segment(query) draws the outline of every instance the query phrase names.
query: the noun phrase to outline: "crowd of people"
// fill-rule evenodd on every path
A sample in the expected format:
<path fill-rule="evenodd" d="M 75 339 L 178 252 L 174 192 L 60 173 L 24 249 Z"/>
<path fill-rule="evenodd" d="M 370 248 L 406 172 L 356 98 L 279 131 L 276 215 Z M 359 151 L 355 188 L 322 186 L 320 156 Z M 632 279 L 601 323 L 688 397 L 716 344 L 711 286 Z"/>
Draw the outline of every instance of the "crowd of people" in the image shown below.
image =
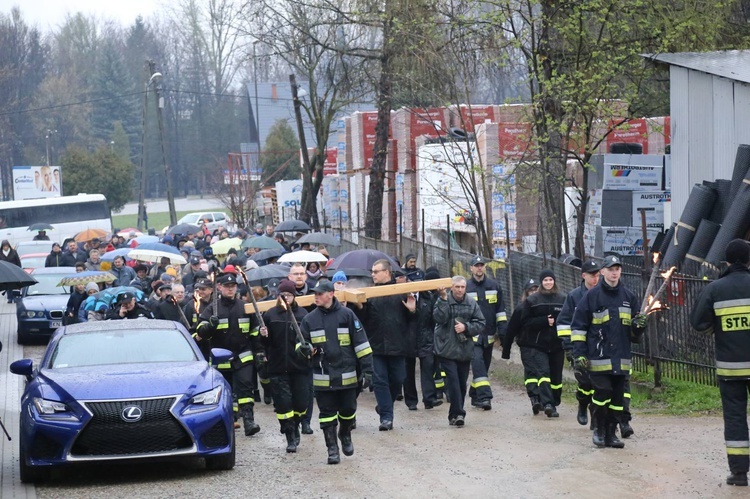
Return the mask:
<path fill-rule="evenodd" d="M 317 400 L 320 427 L 324 434 L 329 464 L 340 463 L 339 444 L 344 456 L 352 456 L 358 394 L 367 388 L 374 393 L 381 432 L 394 429 L 394 403 L 402 400 L 410 410 L 418 410 L 417 359 L 423 409 L 431 410 L 448 401 L 448 425 L 462 427 L 466 422 L 465 398 L 468 387 L 472 407 L 491 411 L 493 395 L 488 375 L 495 341 L 502 345 L 502 358 L 508 359 L 514 342 L 519 347 L 532 414 L 559 418 L 564 361 L 569 360 L 577 381 L 577 423 L 591 427 L 595 447 L 624 448 L 621 438 L 632 437 L 629 385 L 631 343 L 639 342 L 648 323 L 638 297 L 621 283 L 622 264 L 617 255 L 582 263 L 580 286 L 566 295 L 558 288 L 554 272 L 547 269 L 525 283 L 523 297 L 508 319 L 500 285 L 485 274 L 485 260 L 477 255 L 470 263 L 470 277 L 453 276 L 451 287 L 371 298 L 362 303 L 349 303 L 335 293 L 347 288 L 349 277 L 340 270 L 329 279 L 325 264 L 292 263 L 285 279 L 270 279 L 262 286 L 247 286 L 241 269 L 250 270 L 275 261 L 275 257 L 256 261 L 252 247 L 240 254 L 231 251 L 220 264 L 210 250 L 210 244 L 230 235 L 221 229 L 214 233 L 162 238 L 163 243 L 177 246 L 189 262 L 185 266 L 171 265 L 168 258 L 150 265 L 116 256 L 109 267 L 100 258 L 105 252 L 131 245 L 129 240 L 115 235 L 106 241 L 53 243 L 47 266 L 75 266 L 77 270 L 107 270 L 115 276 L 111 286 L 128 286 L 112 306 L 97 308 L 102 285 L 91 283 L 73 289 L 65 319 L 69 322 L 141 318 L 157 318 L 181 322 L 191 333 L 208 360 L 211 346 L 229 349 L 234 355 L 230 362 L 218 366 L 235 393 L 237 424 L 250 437 L 261 430 L 254 418 L 254 404 L 261 399 L 273 405 L 282 432 L 287 438 L 286 452 L 296 452 L 301 433 L 310 434 L 313 400 Z M 750 332 L 743 298 L 750 260 L 750 245 L 737 239 L 727 247 L 728 271 L 702 292 L 693 315 L 694 329 L 717 333 L 717 365 L 725 411 L 727 450 L 731 472 L 727 484 L 747 485 L 748 454 L 746 413 L 748 373 L 747 336 L 736 332 Z M 393 266 L 391 258 L 374 261 L 370 270 L 373 287 L 441 278 L 436 268 L 418 269 L 416 256 L 407 254 L 403 265 Z M 233 237 L 273 237 L 287 249 L 311 249 L 300 245 L 290 248 L 283 236 L 275 234 L 272 226 L 258 226 L 253 234 L 238 232 Z M 246 303 L 272 300 L 275 304 L 260 316 L 246 313 Z M 1 242 L 0 259 L 19 265 L 18 257 L 8 241 Z M 303 307 L 297 303 L 298 297 L 314 294 L 314 303 Z M 324 247 L 313 248 L 328 257 Z M 732 340 L 721 332 L 733 332 Z"/>

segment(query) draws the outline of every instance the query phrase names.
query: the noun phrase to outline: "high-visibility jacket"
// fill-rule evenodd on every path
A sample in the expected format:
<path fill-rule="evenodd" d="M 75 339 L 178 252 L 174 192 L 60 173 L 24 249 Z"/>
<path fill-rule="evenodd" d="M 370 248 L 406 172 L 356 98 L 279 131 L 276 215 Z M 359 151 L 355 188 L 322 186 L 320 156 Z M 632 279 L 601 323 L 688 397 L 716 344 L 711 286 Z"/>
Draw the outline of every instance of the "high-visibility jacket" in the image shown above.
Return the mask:
<path fill-rule="evenodd" d="M 642 330 L 631 326 L 631 320 L 640 310 L 640 299 L 620 282 L 615 287 L 609 286 L 603 278 L 599 284 L 587 292 L 579 302 L 576 308 L 571 326 L 571 338 L 575 358 L 584 356 L 589 360 L 591 373 L 605 373 L 617 375 L 629 374 L 631 366 L 631 342 L 637 342 Z"/>
<path fill-rule="evenodd" d="M 372 374 L 373 369 L 372 350 L 363 326 L 355 314 L 349 309 L 342 306 L 335 297 L 332 304 L 329 308 L 318 307 L 304 317 L 300 326 L 304 336 L 309 337 L 315 352 L 312 360 L 313 368 L 313 386 L 316 391 L 326 391 L 356 388 L 360 376 L 365 373 Z"/>
<path fill-rule="evenodd" d="M 578 303 L 588 290 L 583 282 L 580 286 L 569 293 L 566 298 L 562 309 L 557 318 L 557 335 L 562 340 L 563 346 L 566 350 L 573 348 L 570 340 L 571 332 L 571 326 L 575 310 Z"/>
<path fill-rule="evenodd" d="M 237 367 L 242 364 L 254 361 L 254 355 L 263 351 L 259 338 L 259 330 L 254 317 L 249 316 L 245 313 L 243 300 L 228 298 L 222 296 L 216 302 L 217 308 L 215 312 L 213 302 L 202 310 L 200 316 L 201 321 L 196 328 L 196 332 L 201 338 L 210 339 L 212 348 L 223 348 L 231 351 L 235 355 L 230 363 Z M 211 326 L 209 318 L 214 315 L 219 318 L 219 324 L 215 327 Z M 228 369 L 230 365 L 219 364 L 218 369 Z"/>
<path fill-rule="evenodd" d="M 691 325 L 695 330 L 715 334 L 716 372 L 718 379 L 731 380 L 750 379 L 750 272 L 745 266 L 734 264 L 717 280 L 707 285 L 699 295 L 691 315 Z"/>
<path fill-rule="evenodd" d="M 478 304 L 486 322 L 484 330 L 481 334 L 473 337 L 474 341 L 483 346 L 491 346 L 495 339 L 495 335 L 501 338 L 505 335 L 507 327 L 507 322 L 508 318 L 506 313 L 502 290 L 497 282 L 485 276 L 480 282 L 473 277 L 467 281 L 466 294 L 474 299 Z"/>
<path fill-rule="evenodd" d="M 297 351 L 301 345 L 288 312 L 278 305 L 263 313 L 263 319 L 269 334 L 265 337 L 261 336 L 261 341 L 264 346 L 267 357 L 267 363 L 266 372 L 270 375 L 297 373 L 305 373 L 309 372 L 310 365 L 308 361 L 300 356 Z M 308 313 L 306 309 L 294 303 L 291 308 L 298 325 Z M 309 338 L 304 339 L 309 342 Z"/>
<path fill-rule="evenodd" d="M 558 337 L 555 324 L 549 325 L 550 316 L 556 321 L 565 300 L 565 295 L 558 293 L 544 293 L 538 291 L 527 298 L 522 304 L 520 322 L 521 330 L 517 342 L 519 346 L 535 348 L 547 352 L 562 351 L 562 343 Z"/>

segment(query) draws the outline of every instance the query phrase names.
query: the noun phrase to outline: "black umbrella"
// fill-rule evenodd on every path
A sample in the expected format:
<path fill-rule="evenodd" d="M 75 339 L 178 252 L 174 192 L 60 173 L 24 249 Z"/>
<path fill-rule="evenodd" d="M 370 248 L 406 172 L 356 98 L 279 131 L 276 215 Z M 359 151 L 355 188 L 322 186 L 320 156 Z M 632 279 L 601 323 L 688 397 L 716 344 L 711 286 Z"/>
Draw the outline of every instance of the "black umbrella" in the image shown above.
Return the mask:
<path fill-rule="evenodd" d="M 37 223 L 30 225 L 27 229 L 27 231 L 39 231 L 54 230 L 53 226 L 47 223 Z"/>
<path fill-rule="evenodd" d="M 295 244 L 299 244 L 308 243 L 317 245 L 334 246 L 340 246 L 339 240 L 332 234 L 318 232 L 309 233 L 304 235 L 295 241 Z"/>
<path fill-rule="evenodd" d="M 167 230 L 167 234 L 174 235 L 181 235 L 196 234 L 202 231 L 201 227 L 193 224 L 183 223 L 175 225 Z"/>
<path fill-rule="evenodd" d="M 0 261 L 0 290 L 4 291 L 18 289 L 35 284 L 38 282 L 35 278 L 30 275 L 21 268 L 5 261 Z"/>
<path fill-rule="evenodd" d="M 279 257 L 286 252 L 282 249 L 266 249 L 253 254 L 250 259 L 257 262 Z"/>
<path fill-rule="evenodd" d="M 327 270 L 336 270 L 353 269 L 370 270 L 375 261 L 386 258 L 394 269 L 399 267 L 396 261 L 386 254 L 376 250 L 368 249 L 361 249 L 347 252 L 335 258 L 332 264 L 327 266 Z"/>
<path fill-rule="evenodd" d="M 277 225 L 275 228 L 275 232 L 305 232 L 311 229 L 309 225 L 303 221 L 299 220 L 285 220 Z"/>
<path fill-rule="evenodd" d="M 284 265 L 272 264 L 259 267 L 256 269 L 246 271 L 246 275 L 251 286 L 265 286 L 270 279 L 282 279 L 287 277 L 291 268 Z"/>

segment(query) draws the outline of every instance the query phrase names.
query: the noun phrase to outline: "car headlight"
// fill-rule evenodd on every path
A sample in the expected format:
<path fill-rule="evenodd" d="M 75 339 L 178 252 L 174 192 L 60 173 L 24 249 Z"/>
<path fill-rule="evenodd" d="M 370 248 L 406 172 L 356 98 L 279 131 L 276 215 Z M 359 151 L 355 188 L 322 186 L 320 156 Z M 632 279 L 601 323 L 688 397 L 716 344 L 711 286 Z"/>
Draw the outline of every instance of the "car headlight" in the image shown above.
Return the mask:
<path fill-rule="evenodd" d="M 44 317 L 45 313 L 42 311 L 35 311 L 27 310 L 21 315 L 24 315 L 29 318 L 33 318 L 35 317 L 40 318 Z"/>
<path fill-rule="evenodd" d="M 198 412 L 200 412 L 211 409 L 220 403 L 222 392 L 222 386 L 217 386 L 211 390 L 198 394 L 192 397 L 187 408 L 185 409 L 184 414 L 188 414 Z"/>
<path fill-rule="evenodd" d="M 33 403 L 39 413 L 43 417 L 48 416 L 53 417 L 56 419 L 79 419 L 70 410 L 70 409 L 66 404 L 59 402 L 35 397 L 33 399 Z"/>

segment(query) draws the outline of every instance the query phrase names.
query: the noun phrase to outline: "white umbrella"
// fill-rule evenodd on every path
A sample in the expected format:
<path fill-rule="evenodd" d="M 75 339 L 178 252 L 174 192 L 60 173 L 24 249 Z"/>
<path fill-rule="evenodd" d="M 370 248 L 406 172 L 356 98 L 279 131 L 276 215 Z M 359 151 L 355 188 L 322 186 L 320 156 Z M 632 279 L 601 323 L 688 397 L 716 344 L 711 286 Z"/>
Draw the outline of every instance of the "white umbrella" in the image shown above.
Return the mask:
<path fill-rule="evenodd" d="M 180 254 L 157 250 L 143 249 L 136 247 L 127 254 L 128 257 L 135 260 L 150 262 L 157 262 L 165 257 L 169 259 L 171 264 L 186 264 L 187 262 L 185 258 Z"/>
<path fill-rule="evenodd" d="M 306 263 L 315 262 L 326 263 L 329 259 L 318 252 L 303 250 L 283 254 L 277 261 L 277 263 L 281 262 L 298 263 Z"/>

